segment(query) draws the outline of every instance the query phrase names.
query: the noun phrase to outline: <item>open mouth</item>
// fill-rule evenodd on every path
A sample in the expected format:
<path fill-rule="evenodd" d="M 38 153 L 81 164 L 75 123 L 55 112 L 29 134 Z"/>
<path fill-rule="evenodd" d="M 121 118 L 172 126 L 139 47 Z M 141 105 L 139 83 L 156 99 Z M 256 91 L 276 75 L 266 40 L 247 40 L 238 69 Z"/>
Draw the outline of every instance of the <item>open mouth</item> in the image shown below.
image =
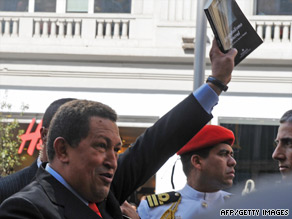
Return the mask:
<path fill-rule="evenodd" d="M 112 178 L 113 176 L 113 174 L 107 173 L 101 173 L 103 174 L 99 174 L 108 178 Z"/>
<path fill-rule="evenodd" d="M 107 183 L 111 183 L 113 178 L 113 174 L 107 173 L 104 173 L 100 174 L 102 180 Z"/>

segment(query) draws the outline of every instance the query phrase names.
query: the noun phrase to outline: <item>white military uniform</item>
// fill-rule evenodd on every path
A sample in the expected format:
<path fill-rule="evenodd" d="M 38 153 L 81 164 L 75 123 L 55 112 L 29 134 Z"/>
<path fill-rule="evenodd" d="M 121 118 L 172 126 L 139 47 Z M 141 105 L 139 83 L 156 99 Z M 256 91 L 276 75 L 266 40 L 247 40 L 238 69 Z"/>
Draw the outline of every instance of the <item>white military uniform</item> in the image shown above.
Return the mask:
<path fill-rule="evenodd" d="M 231 194 L 227 192 L 221 190 L 217 192 L 211 193 L 207 193 L 199 192 L 194 189 L 187 184 L 183 189 L 178 191 L 181 195 L 182 199 L 175 213 L 175 219 L 191 219 L 195 216 L 206 212 L 210 209 L 213 209 L 214 207 L 218 207 L 218 205 L 223 204 L 226 198 L 229 198 Z M 154 208 L 150 208 L 146 200 L 142 200 L 138 208 L 138 213 L 141 219 L 160 219 L 166 210 L 169 209 L 172 203 L 165 204 Z"/>

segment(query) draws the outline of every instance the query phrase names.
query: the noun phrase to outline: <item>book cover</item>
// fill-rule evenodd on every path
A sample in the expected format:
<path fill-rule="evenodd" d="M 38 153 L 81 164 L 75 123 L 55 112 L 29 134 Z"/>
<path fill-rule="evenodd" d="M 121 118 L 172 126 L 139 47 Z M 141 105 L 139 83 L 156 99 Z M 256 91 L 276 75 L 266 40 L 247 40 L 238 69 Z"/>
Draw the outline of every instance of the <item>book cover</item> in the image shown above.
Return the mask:
<path fill-rule="evenodd" d="M 204 8 L 205 13 L 208 20 L 212 29 L 216 39 L 219 47 L 222 52 L 226 53 L 229 49 L 234 48 L 238 49 L 238 53 L 235 59 L 235 66 L 237 65 L 253 51 L 260 45 L 264 42 L 261 39 L 248 20 L 240 8 L 235 0 L 208 0 Z"/>

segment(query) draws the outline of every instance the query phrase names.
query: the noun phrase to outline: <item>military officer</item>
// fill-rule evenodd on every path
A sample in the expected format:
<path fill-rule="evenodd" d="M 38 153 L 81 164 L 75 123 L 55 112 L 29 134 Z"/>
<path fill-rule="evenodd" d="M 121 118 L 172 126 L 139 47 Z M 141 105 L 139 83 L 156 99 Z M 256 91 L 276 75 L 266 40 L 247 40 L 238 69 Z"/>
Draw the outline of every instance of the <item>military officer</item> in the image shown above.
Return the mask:
<path fill-rule="evenodd" d="M 235 138 L 232 131 L 221 126 L 211 125 L 206 125 L 203 129 L 188 142 L 177 154 L 181 156 L 183 170 L 187 178 L 187 182 L 184 188 L 178 191 L 155 195 L 150 195 L 140 203 L 138 210 L 139 216 L 143 219 L 155 219 L 159 218 L 170 219 L 184 219 L 195 218 L 196 215 L 203 213 L 219 204 L 223 204 L 226 198 L 229 198 L 231 194 L 221 190 L 231 187 L 235 176 L 235 172 L 234 168 L 236 164 L 233 154 L 232 148 Z"/>

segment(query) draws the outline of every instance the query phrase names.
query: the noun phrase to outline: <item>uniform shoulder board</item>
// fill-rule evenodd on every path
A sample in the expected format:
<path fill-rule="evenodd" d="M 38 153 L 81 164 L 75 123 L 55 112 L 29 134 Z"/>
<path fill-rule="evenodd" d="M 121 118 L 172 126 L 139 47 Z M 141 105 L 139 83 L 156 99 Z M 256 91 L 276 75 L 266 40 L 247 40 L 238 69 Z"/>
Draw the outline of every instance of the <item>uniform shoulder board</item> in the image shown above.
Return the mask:
<path fill-rule="evenodd" d="M 181 194 L 177 192 L 167 192 L 169 193 L 154 194 L 146 196 L 146 199 L 149 207 L 151 208 L 163 205 L 169 203 L 176 202 L 181 196 Z"/>

